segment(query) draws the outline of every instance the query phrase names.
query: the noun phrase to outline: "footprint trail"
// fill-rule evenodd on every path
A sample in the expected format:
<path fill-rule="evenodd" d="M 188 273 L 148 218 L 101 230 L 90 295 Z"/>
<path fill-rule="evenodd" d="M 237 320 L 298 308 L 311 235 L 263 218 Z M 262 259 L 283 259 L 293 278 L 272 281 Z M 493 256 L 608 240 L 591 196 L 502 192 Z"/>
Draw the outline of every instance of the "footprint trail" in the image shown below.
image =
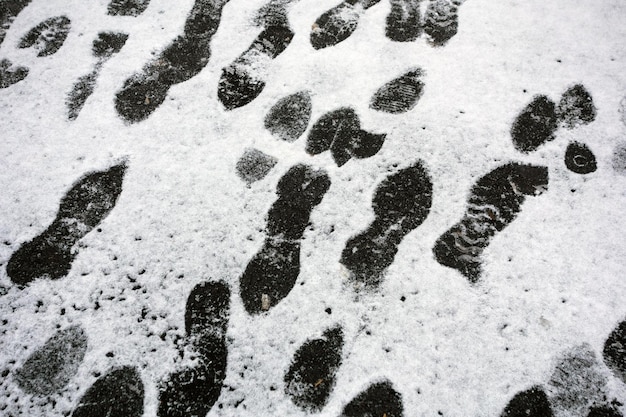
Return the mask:
<path fill-rule="evenodd" d="M 432 203 L 432 181 L 425 167 L 418 161 L 411 166 L 403 169 L 385 179 L 376 189 L 372 204 L 376 218 L 365 231 L 349 239 L 342 253 L 340 262 L 351 272 L 350 277 L 357 289 L 364 288 L 377 288 L 380 284 L 385 270 L 392 264 L 401 242 L 406 235 L 423 223 L 429 214 Z"/>
<path fill-rule="evenodd" d="M 128 35 L 124 33 L 106 32 L 98 33 L 98 37 L 94 41 L 92 51 L 93 55 L 98 59 L 92 72 L 80 78 L 66 98 L 66 104 L 68 111 L 68 118 L 71 122 L 77 118 L 85 103 L 94 90 L 97 78 L 103 65 L 115 54 L 119 52 L 128 38 Z"/>
<path fill-rule="evenodd" d="M 196 356 L 193 364 L 173 373 L 162 383 L 159 396 L 158 417 L 205 416 L 211 409 L 219 397 L 226 372 L 227 359 L 226 332 L 230 314 L 230 290 L 223 282 L 206 282 L 197 285 L 192 291 L 187 300 L 185 316 L 185 324 L 188 345 Z"/>
<path fill-rule="evenodd" d="M 72 250 L 74 245 L 101 222 L 114 207 L 122 190 L 122 183 L 126 167 L 125 163 L 121 163 L 105 171 L 90 173 L 79 180 L 66 194 L 61 201 L 58 213 L 54 221 L 44 232 L 20 247 L 9 259 L 6 269 L 11 280 L 20 286 L 24 286 L 37 278 L 45 277 L 51 279 L 58 279 L 68 274 L 76 254 Z"/>
<path fill-rule="evenodd" d="M 343 330 L 339 327 L 335 327 L 324 332 L 321 338 L 307 340 L 296 352 L 284 379 L 285 385 L 285 392 L 297 406 L 308 412 L 319 412 L 326 404 L 336 381 L 336 374 L 341 362 L 343 342 Z"/>
<path fill-rule="evenodd" d="M 462 219 L 442 235 L 437 241 L 433 250 L 436 259 L 441 265 L 456 269 L 460 272 L 472 283 L 477 282 L 481 274 L 481 254 L 495 234 L 502 230 L 516 218 L 526 197 L 539 195 L 548 187 L 548 169 L 542 166 L 526 165 L 515 163 L 509 163 L 496 168 L 478 180 L 470 192 L 468 204 L 465 214 Z"/>
<path fill-rule="evenodd" d="M 163 103 L 171 86 L 188 80 L 199 73 L 207 65 L 210 55 L 210 42 L 220 23 L 222 10 L 228 0 L 196 0 L 185 23 L 183 35 L 177 37 L 156 59 L 148 63 L 141 72 L 134 75 L 125 82 L 121 90 L 116 94 L 115 105 L 118 114 L 126 121 L 130 123 L 136 123 L 146 119 Z"/>
<path fill-rule="evenodd" d="M 240 294 L 246 311 L 250 314 L 257 314 L 269 310 L 287 296 L 294 286 L 300 270 L 300 254 L 301 242 L 313 208 L 321 202 L 331 183 L 327 174 L 323 169 L 316 170 L 304 164 L 299 164 L 292 167 L 280 180 L 277 187 L 277 199 L 269 210 L 267 224 L 267 237 L 263 246 L 249 263 L 240 279 Z"/>

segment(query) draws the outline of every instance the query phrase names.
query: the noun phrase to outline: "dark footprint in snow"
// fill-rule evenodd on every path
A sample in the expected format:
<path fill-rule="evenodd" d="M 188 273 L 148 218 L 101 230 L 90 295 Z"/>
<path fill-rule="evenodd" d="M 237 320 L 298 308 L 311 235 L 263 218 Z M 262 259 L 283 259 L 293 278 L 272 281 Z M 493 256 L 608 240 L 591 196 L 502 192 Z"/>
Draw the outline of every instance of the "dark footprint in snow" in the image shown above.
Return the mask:
<path fill-rule="evenodd" d="M 626 320 L 623 320 L 611 333 L 605 343 L 603 351 L 603 358 L 607 366 L 626 384 Z"/>
<path fill-rule="evenodd" d="M 306 91 L 302 91 L 297 93 L 287 96 L 279 100 L 270 110 L 266 116 L 264 122 L 265 128 L 278 138 L 287 142 L 294 142 L 303 134 L 309 124 L 312 108 L 311 95 Z"/>
<path fill-rule="evenodd" d="M 109 4 L 107 10 L 107 15 L 118 16 L 137 16 L 144 12 L 148 6 L 151 0 L 112 0 Z"/>
<path fill-rule="evenodd" d="M 583 344 L 568 351 L 560 358 L 546 386 L 547 391 L 552 407 L 558 415 L 583 416 L 587 411 L 590 404 L 602 403 L 608 394 L 607 378 L 601 365 L 598 361 L 595 353 L 588 344 Z"/>
<path fill-rule="evenodd" d="M 458 30 L 458 8 L 461 2 L 457 0 L 431 0 L 427 7 L 422 24 L 424 32 L 429 38 L 430 42 L 435 46 L 442 46 L 447 43 L 450 39 L 456 35 Z"/>
<path fill-rule="evenodd" d="M 367 417 L 374 416 L 399 417 L 403 416 L 402 396 L 394 390 L 392 384 L 388 381 L 383 381 L 378 383 L 373 384 L 347 404 L 339 417 Z"/>
<path fill-rule="evenodd" d="M 553 413 L 546 394 L 541 387 L 535 386 L 525 391 L 517 393 L 510 401 L 501 415 L 501 417 L 552 417 Z"/>
<path fill-rule="evenodd" d="M 421 20 L 420 4 L 422 0 L 391 0 L 391 9 L 386 21 L 386 35 L 388 39 L 398 42 L 409 42 L 417 40 L 422 33 Z"/>
<path fill-rule="evenodd" d="M 565 166 L 571 171 L 578 174 L 588 174 L 596 171 L 597 167 L 597 164 L 595 156 L 591 150 L 584 144 L 577 142 L 572 142 L 567 147 L 565 155 Z"/>
<path fill-rule="evenodd" d="M 16 83 L 24 79 L 28 75 L 29 71 L 28 67 L 18 66 L 13 66 L 13 64 L 10 60 L 6 59 L 0 59 L 0 88 L 7 88 Z"/>
<path fill-rule="evenodd" d="M 429 174 L 420 161 L 386 178 L 376 189 L 372 204 L 376 218 L 365 231 L 349 239 L 342 253 L 340 262 L 351 271 L 351 280 L 360 287 L 371 287 L 376 288 L 380 283 L 385 270 L 392 264 L 401 242 L 406 235 L 420 225 L 428 216 L 432 202 L 432 184 Z"/>
<path fill-rule="evenodd" d="M 597 112 L 591 95 L 582 84 L 578 84 L 571 87 L 564 92 L 557 108 L 557 116 L 561 124 L 566 128 L 571 129 L 583 124 L 588 124 L 595 120 Z"/>
<path fill-rule="evenodd" d="M 424 85 L 423 79 L 424 73 L 420 68 L 414 68 L 397 78 L 385 84 L 375 93 L 370 102 L 370 108 L 376 110 L 393 114 L 398 114 L 406 112 L 414 108 L 423 93 Z"/>
<path fill-rule="evenodd" d="M 556 104 L 545 95 L 537 95 L 533 99 L 522 111 L 516 118 L 512 126 L 511 133 L 514 145 L 517 150 L 526 153 L 536 150 L 541 145 L 554 139 L 558 124 L 558 120 L 556 112 Z"/>
<path fill-rule="evenodd" d="M 360 18 L 363 12 L 374 5 L 380 2 L 380 0 L 345 0 L 345 1 L 327 11 L 320 16 L 313 25 L 313 28 L 310 37 L 311 45 L 317 50 L 338 44 L 346 39 L 356 30 Z"/>
<path fill-rule="evenodd" d="M 122 182 L 126 167 L 124 162 L 104 171 L 91 173 L 78 180 L 62 199 L 56 218 L 48 228 L 41 234 L 23 245 L 11 256 L 6 267 L 7 273 L 13 282 L 21 286 L 25 286 L 36 278 L 45 277 L 52 279 L 59 279 L 68 273 L 76 253 L 72 251 L 73 246 L 103 220 L 114 207 L 122 190 Z"/>
<path fill-rule="evenodd" d="M 124 33 L 104 32 L 98 34 L 98 38 L 94 41 L 92 51 L 94 56 L 98 58 L 93 70 L 90 74 L 80 77 L 69 94 L 66 99 L 66 105 L 68 109 L 68 120 L 75 120 L 78 116 L 89 96 L 93 93 L 97 79 L 101 69 L 105 62 L 115 54 L 119 52 L 126 42 L 128 35 Z"/>
<path fill-rule="evenodd" d="M 623 414 L 613 407 L 609 405 L 603 406 L 593 406 L 588 414 L 587 417 L 623 417 Z"/>
<path fill-rule="evenodd" d="M 248 264 L 240 280 L 240 294 L 246 311 L 250 314 L 258 314 L 273 307 L 286 297 L 294 286 L 300 270 L 300 250 L 301 242 L 313 208 L 319 204 L 330 186 L 330 179 L 324 170 L 316 170 L 307 165 L 299 164 L 292 167 L 280 180 L 277 187 L 278 198 L 269 210 L 267 224 L 267 237 L 263 246 Z"/>
<path fill-rule="evenodd" d="M 115 104 L 118 113 L 126 122 L 135 123 L 146 119 L 163 103 L 170 87 L 175 84 L 188 80 L 199 73 L 207 65 L 210 55 L 210 42 L 220 23 L 222 8 L 229 0 L 196 0 L 186 20 L 183 34 L 175 39 L 157 58 L 146 65 L 141 72 L 126 80 L 123 87 L 116 95 Z"/>
<path fill-rule="evenodd" d="M 259 150 L 251 148 L 247 148 L 239 160 L 236 165 L 236 170 L 239 177 L 248 185 L 249 185 L 264 178 L 278 162 L 278 159 Z"/>
<path fill-rule="evenodd" d="M 110 370 L 107 374 L 99 378 L 87 391 L 80 400 L 78 405 L 71 415 L 73 417 L 110 417 L 114 416 L 135 417 L 142 417 L 144 408 L 144 387 L 139 373 L 136 368 L 126 366 Z"/>
<path fill-rule="evenodd" d="M 325 405 L 335 384 L 336 374 L 341 362 L 343 342 L 343 330 L 339 327 L 335 327 L 324 332 L 321 338 L 307 340 L 296 352 L 284 379 L 285 385 L 285 392 L 298 407 L 310 412 L 320 412 Z"/>
<path fill-rule="evenodd" d="M 26 393 L 43 396 L 51 395 L 58 392 L 66 386 L 75 375 L 84 358 L 88 341 L 83 329 L 79 326 L 73 326 L 63 330 L 59 331 L 49 339 L 29 357 L 21 368 L 16 371 L 15 380 L 19 387 Z"/>
<path fill-rule="evenodd" d="M 248 49 L 228 66 L 224 68 L 218 85 L 218 98 L 227 110 L 238 108 L 250 103 L 261 93 L 265 86 L 265 76 L 271 61 L 285 50 L 293 38 L 294 34 L 286 22 L 284 24 L 267 26 L 258 36 Z"/>
<path fill-rule="evenodd" d="M 311 155 L 316 155 L 329 150 L 338 167 L 342 166 L 353 157 L 361 159 L 373 156 L 380 150 L 387 135 L 370 133 L 360 128 L 360 121 L 353 109 L 345 107 L 324 114 L 312 127 L 308 137 L 305 151 Z"/>
<path fill-rule="evenodd" d="M 57 52 L 61 47 L 69 34 L 71 21 L 65 16 L 59 16 L 50 18 L 44 21 L 30 30 L 21 40 L 18 45 L 19 48 L 28 48 L 33 47 L 38 51 L 37 56 L 42 57 L 51 55 Z"/>
<path fill-rule="evenodd" d="M 32 0 L 13 0 L 9 1 L 3 1 L 0 5 L 0 46 L 4 40 L 6 33 L 9 29 L 12 23 L 16 17 Z"/>
<path fill-rule="evenodd" d="M 548 187 L 548 167 L 521 164 L 517 163 L 508 163 L 493 170 L 478 180 L 470 192 L 467 209 L 462 219 L 442 235 L 437 241 L 433 249 L 436 260 L 442 265 L 456 269 L 460 272 L 472 283 L 478 282 L 481 272 L 481 254 L 495 234 L 502 230 L 516 218 L 526 197 L 539 195 Z"/>
<path fill-rule="evenodd" d="M 204 416 L 210 411 L 220 394 L 226 371 L 227 359 L 227 351 L 225 338 L 230 312 L 230 290 L 223 282 L 206 282 L 197 285 L 192 291 L 187 301 L 185 316 L 185 326 L 187 334 L 187 342 L 196 358 L 194 364 L 171 374 L 161 387 L 159 398 L 158 417 Z"/>

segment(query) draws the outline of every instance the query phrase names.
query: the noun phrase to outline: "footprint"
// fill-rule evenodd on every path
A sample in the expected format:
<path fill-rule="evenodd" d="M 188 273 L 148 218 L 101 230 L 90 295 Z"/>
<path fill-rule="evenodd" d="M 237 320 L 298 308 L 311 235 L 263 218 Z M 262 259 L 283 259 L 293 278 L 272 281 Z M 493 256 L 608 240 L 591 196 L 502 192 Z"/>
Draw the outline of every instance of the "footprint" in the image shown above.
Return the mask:
<path fill-rule="evenodd" d="M 420 4 L 422 0 L 390 0 L 391 5 L 391 9 L 386 21 L 386 35 L 388 39 L 397 42 L 409 42 L 417 40 L 421 34 L 422 30 L 420 19 L 421 19 Z"/>
<path fill-rule="evenodd" d="M 359 158 L 366 158 L 374 155 L 381 149 L 387 134 L 380 134 L 370 133 L 361 129 L 359 119 L 353 109 L 344 107 L 325 114 L 314 124 L 308 136 L 305 151 L 311 155 L 316 155 L 328 150 L 339 167 L 348 162 L 352 157 Z"/>
<path fill-rule="evenodd" d="M 616 145 L 613 151 L 612 162 L 612 166 L 615 172 L 621 175 L 626 175 L 626 141 L 622 141 L 617 144 Z"/>
<path fill-rule="evenodd" d="M 603 351 L 603 357 L 606 364 L 625 384 L 626 382 L 626 320 L 623 320 L 611 333 L 605 343 Z"/>
<path fill-rule="evenodd" d="M 247 148 L 239 160 L 236 165 L 236 170 L 239 177 L 248 185 L 249 185 L 264 178 L 278 162 L 278 159 L 259 150 L 251 148 Z"/>
<path fill-rule="evenodd" d="M 372 205 L 375 213 L 375 219 L 365 231 L 349 239 L 342 253 L 340 262 L 351 271 L 351 280 L 360 287 L 370 287 L 375 288 L 380 285 L 384 271 L 392 264 L 402 239 L 410 232 L 419 226 L 428 216 L 432 202 L 432 184 L 430 176 L 424 166 L 418 161 L 409 167 L 401 170 L 385 179 L 377 188 L 375 192 Z"/>
<path fill-rule="evenodd" d="M 385 84 L 375 93 L 370 102 L 370 108 L 376 110 L 393 114 L 398 114 L 406 112 L 414 108 L 423 93 L 424 83 L 422 80 L 424 73 L 421 69 L 416 67 L 410 70 L 401 76 Z"/>
<path fill-rule="evenodd" d="M 4 40 L 6 33 L 9 29 L 12 23 L 16 17 L 32 0 L 13 0 L 9 1 L 5 1 L 0 4 L 0 46 Z"/>
<path fill-rule="evenodd" d="M 371 385 L 346 405 L 339 417 L 364 417 L 375 416 L 398 417 L 403 416 L 402 396 L 394 390 L 392 384 L 388 381 L 382 381 Z"/>
<path fill-rule="evenodd" d="M 303 91 L 287 96 L 279 100 L 270 110 L 266 116 L 264 122 L 265 128 L 273 135 L 280 139 L 290 143 L 296 141 L 304 132 L 309 124 L 312 108 L 311 95 L 306 91 Z"/>
<path fill-rule="evenodd" d="M 596 407 L 592 407 L 587 417 L 624 417 L 618 410 L 610 406 L 606 405 L 604 406 Z"/>
<path fill-rule="evenodd" d="M 285 392 L 298 407 L 310 412 L 319 412 L 326 404 L 336 381 L 336 374 L 341 362 L 343 342 L 343 332 L 340 326 L 324 331 L 321 338 L 307 340 L 296 352 L 284 379 L 285 385 Z"/>
<path fill-rule="evenodd" d="M 584 124 L 588 124 L 595 120 L 597 112 L 592 97 L 583 85 L 577 84 L 567 89 L 563 94 L 557 108 L 557 116 L 562 126 L 566 128 L 571 129 Z"/>
<path fill-rule="evenodd" d="M 577 142 L 572 142 L 567 147 L 564 160 L 567 168 L 571 171 L 578 174 L 588 174 L 596 171 L 597 167 L 597 164 L 595 156 L 591 150 L 584 144 Z"/>
<path fill-rule="evenodd" d="M 552 407 L 558 415 L 579 416 L 584 416 L 592 405 L 602 403 L 608 394 L 608 381 L 602 370 L 595 353 L 587 343 L 572 349 L 564 354 L 559 360 L 547 384 L 547 391 Z"/>
<path fill-rule="evenodd" d="M 93 93 L 97 78 L 104 63 L 115 54 L 119 52 L 126 42 L 128 35 L 124 33 L 106 32 L 98 33 L 98 37 L 94 41 L 92 51 L 94 55 L 98 59 L 92 72 L 80 78 L 66 98 L 66 105 L 68 109 L 68 118 L 71 122 L 77 118 L 85 103 L 88 97 Z"/>
<path fill-rule="evenodd" d="M 196 360 L 193 364 L 171 374 L 162 385 L 159 396 L 158 417 L 191 416 L 204 416 L 210 411 L 220 394 L 226 371 L 227 359 L 227 350 L 225 337 L 230 313 L 230 290 L 223 282 L 205 282 L 195 286 L 187 300 L 185 316 L 185 326 L 187 334 L 187 340 L 192 352 L 197 355 Z"/>
<path fill-rule="evenodd" d="M 481 253 L 488 245 L 495 234 L 503 229 L 517 217 L 527 196 L 534 196 L 542 194 L 548 187 L 548 167 L 521 164 L 517 163 L 509 163 L 496 168 L 478 180 L 471 190 L 466 211 L 462 219 L 442 235 L 437 241 L 433 250 L 436 259 L 441 265 L 456 269 L 460 272 L 472 283 L 478 282 L 481 272 Z"/>
<path fill-rule="evenodd" d="M 300 244 L 312 210 L 320 203 L 331 183 L 327 174 L 323 169 L 316 170 L 304 164 L 299 164 L 292 167 L 280 180 L 277 187 L 278 198 L 269 210 L 267 224 L 267 237 L 262 248 L 249 263 L 240 279 L 240 294 L 246 311 L 250 314 L 257 314 L 270 309 L 286 297 L 294 286 L 300 270 Z"/>
<path fill-rule="evenodd" d="M 459 0 L 431 0 L 428 4 L 422 25 L 424 32 L 429 38 L 430 42 L 437 47 L 445 45 L 449 40 L 457 34 L 458 30 L 458 8 L 461 3 Z"/>
<path fill-rule="evenodd" d="M 42 57 L 51 55 L 57 52 L 61 47 L 69 34 L 71 22 L 66 16 L 59 16 L 47 19 L 30 30 L 19 42 L 18 48 L 27 48 L 34 47 L 37 52 L 37 57 Z"/>
<path fill-rule="evenodd" d="M 107 374 L 101 377 L 88 389 L 79 402 L 71 417 L 108 417 L 112 416 L 139 417 L 143 416 L 144 402 L 144 387 L 139 373 L 136 368 L 127 366 L 110 370 Z"/>
<path fill-rule="evenodd" d="M 508 404 L 501 415 L 501 417 L 552 417 L 553 413 L 546 394 L 540 386 L 535 386 L 525 391 L 517 393 Z"/>
<path fill-rule="evenodd" d="M 218 85 L 218 98 L 227 110 L 232 110 L 250 103 L 261 93 L 265 86 L 265 78 L 271 62 L 275 58 L 285 50 L 293 38 L 294 34 L 286 21 L 280 24 L 270 25 L 264 29 L 246 51 L 228 66 L 224 68 Z"/>
<path fill-rule="evenodd" d="M 108 6 L 107 10 L 107 14 L 113 16 L 137 16 L 144 12 L 148 6 L 151 0 L 111 0 Z"/>
<path fill-rule="evenodd" d="M 541 145 L 554 139 L 558 124 L 558 120 L 556 110 L 556 104 L 545 95 L 537 95 L 533 99 L 522 111 L 517 117 L 512 126 L 511 134 L 515 148 L 521 152 L 528 153 L 535 150 Z"/>
<path fill-rule="evenodd" d="M 14 378 L 19 387 L 26 393 L 41 396 L 48 396 L 56 393 L 63 389 L 76 374 L 84 358 L 88 341 L 83 329 L 79 326 L 73 326 L 63 330 L 59 331 L 49 339 L 29 357 L 21 368 L 16 371 Z"/>
<path fill-rule="evenodd" d="M 116 94 L 115 103 L 117 112 L 126 122 L 135 123 L 146 119 L 163 103 L 169 89 L 173 85 L 188 80 L 200 72 L 207 65 L 210 55 L 210 40 L 217 30 L 220 23 L 222 8 L 229 0 L 196 0 L 186 20 L 183 34 L 175 39 L 156 59 L 148 63 L 141 72 L 126 80 L 121 90 Z"/>
<path fill-rule="evenodd" d="M 6 59 L 0 59 L 0 88 L 7 88 L 16 83 L 24 79 L 28 75 L 29 71 L 28 67 L 18 66 L 14 66 L 10 60 Z"/>
<path fill-rule="evenodd" d="M 317 50 L 338 44 L 346 39 L 356 30 L 361 14 L 367 9 L 380 2 L 380 0 L 346 0 L 322 14 L 313 25 L 310 37 L 311 45 Z"/>
<path fill-rule="evenodd" d="M 73 246 L 103 220 L 114 207 L 122 190 L 122 182 L 126 167 L 125 163 L 121 163 L 105 171 L 91 173 L 78 180 L 62 199 L 56 218 L 52 223 L 43 233 L 21 246 L 12 256 L 8 262 L 6 269 L 11 280 L 20 286 L 25 286 L 36 278 L 45 277 L 52 279 L 59 279 L 68 273 L 76 253 L 72 251 Z"/>

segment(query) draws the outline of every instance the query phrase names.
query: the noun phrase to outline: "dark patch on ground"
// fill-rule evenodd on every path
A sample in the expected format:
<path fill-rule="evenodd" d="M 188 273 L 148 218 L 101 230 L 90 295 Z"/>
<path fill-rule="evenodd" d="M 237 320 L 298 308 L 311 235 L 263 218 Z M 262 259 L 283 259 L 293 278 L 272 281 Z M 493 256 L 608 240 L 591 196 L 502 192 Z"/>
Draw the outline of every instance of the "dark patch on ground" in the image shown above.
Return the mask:
<path fill-rule="evenodd" d="M 28 75 L 29 71 L 28 67 L 18 66 L 14 66 L 10 60 L 6 59 L 0 59 L 0 88 L 7 88 L 18 82 L 23 80 Z"/>
<path fill-rule="evenodd" d="M 402 397 L 398 392 L 394 390 L 392 384 L 388 381 L 383 381 L 371 385 L 346 405 L 339 417 L 365 417 L 372 416 L 403 417 L 403 412 Z"/>
<path fill-rule="evenodd" d="M 603 351 L 603 357 L 606 364 L 625 384 L 626 382 L 626 320 L 620 323 L 610 334 L 605 343 Z"/>
<path fill-rule="evenodd" d="M 67 193 L 61 201 L 58 213 L 54 221 L 43 233 L 32 240 L 22 245 L 11 257 L 7 264 L 6 270 L 12 281 L 21 286 L 25 286 L 36 278 L 45 277 L 52 279 L 58 279 L 66 275 L 76 254 L 72 250 L 73 246 L 103 220 L 114 207 L 121 192 L 126 166 L 123 162 L 105 171 L 91 173 L 80 179 Z"/>
<path fill-rule="evenodd" d="M 29 357 L 21 368 L 16 371 L 15 380 L 20 388 L 26 393 L 43 396 L 55 394 L 64 388 L 76 374 L 84 358 L 88 341 L 83 329 L 79 326 L 73 326 L 64 330 L 59 331 L 49 339 Z"/>
<path fill-rule="evenodd" d="M 136 368 L 130 367 L 122 367 L 110 370 L 106 375 L 99 378 L 86 392 L 73 412 L 71 417 L 108 417 L 112 416 L 139 417 L 143 415 L 144 403 L 144 387 L 139 373 Z"/>
<path fill-rule="evenodd" d="M 236 165 L 236 170 L 238 175 L 245 183 L 249 185 L 264 178 L 278 162 L 278 159 L 259 150 L 251 148 L 247 148 L 239 160 Z"/>
<path fill-rule="evenodd" d="M 567 89 L 563 94 L 557 108 L 557 116 L 564 127 L 571 129 L 584 124 L 588 124 L 595 120 L 597 112 L 591 95 L 582 84 L 577 84 Z"/>
<path fill-rule="evenodd" d="M 537 386 L 522 392 L 517 393 L 511 400 L 505 408 L 501 416 L 502 417 L 552 417 L 553 413 L 549 402 L 547 396 L 541 387 Z"/>
<path fill-rule="evenodd" d="M 319 204 L 330 186 L 330 179 L 324 170 L 316 170 L 307 165 L 299 164 L 292 167 L 281 179 L 277 187 L 278 198 L 272 206 L 268 214 L 267 227 L 267 236 L 264 245 L 249 263 L 240 280 L 240 295 L 248 313 L 257 314 L 268 310 L 286 297 L 295 284 L 300 268 L 300 244 L 312 210 Z"/>
<path fill-rule="evenodd" d="M 361 129 L 359 119 L 353 109 L 345 107 L 324 114 L 312 127 L 307 139 L 306 152 L 312 155 L 316 155 L 330 149 L 333 158 L 338 166 L 342 166 L 352 158 L 366 158 L 375 155 L 383 145 L 386 135 L 370 133 Z"/>
<path fill-rule="evenodd" d="M 431 0 L 427 7 L 422 24 L 424 32 L 429 38 L 430 42 L 435 46 L 439 47 L 444 45 L 458 33 L 458 8 L 459 2 L 456 0 Z"/>
<path fill-rule="evenodd" d="M 37 57 L 42 57 L 51 55 L 57 52 L 61 47 L 65 41 L 69 33 L 71 24 L 70 19 L 65 16 L 60 16 L 47 19 L 31 29 L 20 41 L 18 45 L 19 48 L 27 48 L 34 47 L 37 52 Z"/>
<path fill-rule="evenodd" d="M 526 153 L 533 151 L 543 144 L 554 139 L 558 125 L 558 121 L 556 113 L 556 104 L 545 95 L 537 95 L 533 99 L 522 111 L 516 118 L 512 126 L 511 133 L 514 145 L 517 150 Z"/>
<path fill-rule="evenodd" d="M 572 142 L 567 147 L 564 159 L 566 167 L 571 171 L 578 174 L 588 174 L 597 171 L 597 164 L 595 156 L 589 147 L 582 143 L 576 142 Z"/>
<path fill-rule="evenodd" d="M 3 1 L 0 5 L 0 46 L 4 40 L 6 34 L 17 15 L 29 4 L 30 4 L 31 0 L 12 0 L 8 1 Z"/>
<path fill-rule="evenodd" d="M 347 0 L 325 12 L 318 18 L 314 24 L 310 36 L 310 40 L 312 45 L 316 50 L 335 45 L 347 39 L 356 29 L 362 12 L 377 3 L 381 0 Z"/>
<path fill-rule="evenodd" d="M 370 102 L 370 108 L 380 111 L 393 114 L 398 114 L 406 112 L 414 108 L 423 93 L 424 85 L 423 78 L 424 72 L 419 68 L 414 68 L 397 78 L 387 83 L 377 90 Z"/>
<path fill-rule="evenodd" d="M 285 392 L 297 406 L 308 412 L 319 412 L 326 404 L 336 381 L 336 374 L 341 362 L 343 343 L 343 332 L 339 326 L 324 332 L 321 338 L 307 340 L 296 352 L 284 379 L 285 385 Z"/>
<path fill-rule="evenodd" d="M 117 16 L 137 16 L 144 12 L 147 8 L 151 0 L 112 0 L 109 4 L 107 10 L 108 15 Z"/>
<path fill-rule="evenodd" d="M 548 171 L 546 167 L 513 163 L 509 163 L 496 168 L 478 180 L 470 192 L 468 206 L 462 219 L 442 235 L 437 241 L 433 249 L 436 260 L 442 265 L 456 269 L 464 275 L 470 282 L 475 283 L 480 277 L 482 269 L 481 260 L 481 254 L 496 233 L 502 230 L 516 218 L 526 197 L 539 195 L 548 187 Z"/>
<path fill-rule="evenodd" d="M 358 287 L 375 288 L 380 285 L 384 271 L 392 264 L 401 242 L 407 234 L 419 226 L 428 216 L 432 202 L 432 183 L 429 175 L 423 164 L 419 161 L 409 167 L 401 170 L 382 181 L 375 191 L 372 205 L 375 213 L 375 219 L 365 231 L 349 239 L 342 253 L 340 262 L 351 271 L 351 278 Z"/>
<path fill-rule="evenodd" d="M 293 38 L 294 34 L 289 26 L 285 25 L 270 26 L 264 29 L 246 51 L 228 66 L 224 68 L 218 86 L 218 98 L 227 110 L 232 110 L 248 104 L 254 100 L 263 90 L 265 86 L 265 81 L 260 69 L 254 67 L 265 61 L 264 55 L 270 60 L 274 59 L 285 50 Z"/>
<path fill-rule="evenodd" d="M 388 39 L 398 42 L 409 42 L 417 40 L 422 33 L 421 20 L 420 4 L 422 0 L 391 0 L 391 9 L 386 21 L 386 35 Z"/>
<path fill-rule="evenodd" d="M 303 91 L 287 96 L 279 100 L 270 110 L 266 116 L 264 122 L 265 128 L 269 130 L 273 135 L 287 142 L 294 142 L 303 134 L 309 124 L 312 108 L 311 95 L 306 91 Z"/>

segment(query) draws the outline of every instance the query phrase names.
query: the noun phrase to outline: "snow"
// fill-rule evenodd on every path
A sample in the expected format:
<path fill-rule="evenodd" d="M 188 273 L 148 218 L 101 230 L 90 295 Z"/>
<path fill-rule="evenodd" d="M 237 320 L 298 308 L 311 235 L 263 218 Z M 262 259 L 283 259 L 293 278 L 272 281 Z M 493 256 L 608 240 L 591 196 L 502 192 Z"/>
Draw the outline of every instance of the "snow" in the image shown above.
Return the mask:
<path fill-rule="evenodd" d="M 601 362 L 603 343 L 626 314 L 625 256 L 626 178 L 614 155 L 624 155 L 626 76 L 626 4 L 619 0 L 500 1 L 470 0 L 459 6 L 459 32 L 447 45 L 434 49 L 422 38 L 408 44 L 385 39 L 384 22 L 391 6 L 385 0 L 363 12 L 353 36 L 335 46 L 315 51 L 309 41 L 312 23 L 338 0 L 301 0 L 286 6 L 295 37 L 283 54 L 264 64 L 266 88 L 253 103 L 227 113 L 216 97 L 220 71 L 247 49 L 261 30 L 254 22 L 262 0 L 231 0 L 224 8 L 221 23 L 211 42 L 211 58 L 200 74 L 171 88 L 164 103 L 146 121 L 126 125 L 115 112 L 114 97 L 125 81 L 181 33 L 193 0 L 154 0 L 139 17 L 106 16 L 107 1 L 35 0 L 15 19 L 0 49 L 0 56 L 31 69 L 26 79 L 0 92 L 2 142 L 0 146 L 0 265 L 5 266 L 14 251 L 49 226 L 66 191 L 87 172 L 104 170 L 124 159 L 129 161 L 122 192 L 113 211 L 75 247 L 79 253 L 68 276 L 57 281 L 39 280 L 20 290 L 0 267 L 0 369 L 16 370 L 59 329 L 80 324 L 90 340 L 83 364 L 66 388 L 52 400 L 24 394 L 9 375 L 0 384 L 0 415 L 60 416 L 72 411 L 86 389 L 112 366 L 138 366 L 146 389 L 144 416 L 156 415 L 158 384 L 180 363 L 174 339 L 184 336 L 185 302 L 194 285 L 207 280 L 223 280 L 232 288 L 231 313 L 227 335 L 228 365 L 222 394 L 208 416 L 305 416 L 284 394 L 284 375 L 298 346 L 339 323 L 344 328 L 343 360 L 327 405 L 319 415 L 336 417 L 350 400 L 377 380 L 388 379 L 402 396 L 406 416 L 498 416 L 516 392 L 548 382 L 560 357 L 585 342 L 595 352 L 613 398 L 626 403 L 626 385 Z M 266 314 L 249 316 L 238 293 L 239 277 L 265 239 L 266 214 L 276 198 L 276 183 L 291 166 L 301 162 L 326 169 L 333 185 L 313 212 L 302 242 L 300 276 L 291 294 Z M 458 271 L 439 265 L 431 253 L 436 239 L 463 216 L 470 188 L 483 174 L 509 161 L 549 166 L 550 185 L 543 195 L 527 199 L 517 219 L 494 237 L 482 256 L 485 271 L 479 283 L 472 286 Z M 378 292 L 355 295 L 339 258 L 347 240 L 373 221 L 372 195 L 384 177 L 422 159 L 434 183 L 433 204 L 427 220 L 404 238 Z M 276 139 L 262 126 L 265 115 L 280 98 L 306 89 L 312 93 L 311 125 L 326 112 L 352 105 L 366 130 L 388 135 L 377 155 L 336 167 L 329 153 L 313 157 L 304 152 L 307 132 L 293 144 Z M 555 140 L 526 156 L 514 150 L 509 131 L 514 118 L 537 93 L 555 100 L 575 83 L 585 84 L 599 113 L 594 123 L 571 130 L 558 129 Z M 130 33 L 126 46 L 103 65 L 95 90 L 74 122 L 67 121 L 65 99 L 76 80 L 92 69 L 91 43 L 104 30 Z M 369 110 L 369 100 L 379 87 L 417 65 L 424 70 L 424 94 L 414 109 L 399 116 Z M 54 55 L 37 59 L 35 50 L 15 48 L 21 36 L 45 18 L 67 14 L 73 25 L 63 47 Z M 237 176 L 236 163 L 249 147 L 279 159 L 267 177 L 248 186 Z M 570 141 L 586 143 L 598 159 L 598 171 L 583 177 L 566 170 L 562 158 Z"/>

